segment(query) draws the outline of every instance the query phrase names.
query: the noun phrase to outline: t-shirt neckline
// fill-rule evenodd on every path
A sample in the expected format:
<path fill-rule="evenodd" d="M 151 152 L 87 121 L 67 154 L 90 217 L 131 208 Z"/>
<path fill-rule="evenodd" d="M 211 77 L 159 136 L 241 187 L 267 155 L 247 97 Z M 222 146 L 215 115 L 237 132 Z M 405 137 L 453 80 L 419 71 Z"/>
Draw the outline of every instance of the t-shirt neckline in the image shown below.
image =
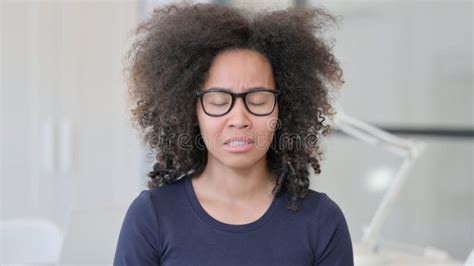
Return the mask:
<path fill-rule="evenodd" d="M 209 214 L 207 212 L 202 206 L 198 200 L 191 181 L 193 175 L 189 174 L 184 177 L 184 185 L 186 193 L 191 204 L 194 210 L 199 217 L 206 223 L 212 227 L 220 230 L 234 232 L 248 232 L 256 229 L 262 226 L 269 221 L 276 208 L 281 204 L 283 191 L 281 193 L 279 196 L 274 196 L 272 202 L 263 215 L 256 220 L 250 223 L 244 224 L 230 224 L 222 222 L 216 219 Z"/>

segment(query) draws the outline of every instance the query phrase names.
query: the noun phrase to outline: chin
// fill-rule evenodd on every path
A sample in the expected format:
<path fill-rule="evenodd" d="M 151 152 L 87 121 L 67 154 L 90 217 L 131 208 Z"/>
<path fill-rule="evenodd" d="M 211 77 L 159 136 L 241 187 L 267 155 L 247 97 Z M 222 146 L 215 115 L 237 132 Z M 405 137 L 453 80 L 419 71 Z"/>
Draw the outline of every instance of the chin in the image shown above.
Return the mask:
<path fill-rule="evenodd" d="M 240 169 L 244 169 L 249 168 L 258 163 L 263 158 L 260 156 L 258 156 L 246 154 L 224 154 L 219 158 L 223 164 L 230 168 Z"/>
<path fill-rule="evenodd" d="M 249 163 L 241 162 L 224 162 L 224 164 L 227 168 L 238 169 L 248 169 L 256 163 L 254 162 Z"/>

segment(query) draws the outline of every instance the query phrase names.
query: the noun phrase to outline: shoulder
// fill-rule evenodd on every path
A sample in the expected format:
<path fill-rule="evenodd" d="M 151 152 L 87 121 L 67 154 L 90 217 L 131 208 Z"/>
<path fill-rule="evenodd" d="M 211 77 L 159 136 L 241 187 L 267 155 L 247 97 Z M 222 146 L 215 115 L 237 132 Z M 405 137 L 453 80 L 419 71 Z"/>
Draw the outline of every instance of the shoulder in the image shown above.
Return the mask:
<path fill-rule="evenodd" d="M 174 183 L 151 189 L 141 191 L 138 196 L 137 195 L 128 208 L 125 220 L 131 223 L 146 223 L 149 225 L 154 224 L 158 224 L 158 213 L 166 210 L 169 205 L 172 210 L 174 204 L 179 204 L 180 194 L 184 193 L 183 185 L 181 184 L 184 180 L 180 179 Z"/>
<path fill-rule="evenodd" d="M 343 212 L 337 203 L 329 196 L 325 193 L 316 191 L 310 188 L 305 198 L 300 201 L 298 209 L 306 216 L 310 216 L 313 223 L 315 220 L 323 222 L 326 220 L 334 221 L 338 221 L 344 218 Z"/>
<path fill-rule="evenodd" d="M 172 183 L 164 185 L 160 187 L 158 187 L 143 191 L 144 192 L 149 194 L 151 198 L 162 197 L 171 197 L 169 196 L 175 195 L 182 192 L 186 176 L 183 176 L 177 180 Z"/>
<path fill-rule="evenodd" d="M 173 183 L 157 188 L 142 191 L 136 196 L 127 209 L 121 229 L 118 241 L 114 265 L 130 264 L 133 265 L 144 265 L 144 259 L 155 264 L 160 256 L 163 249 L 162 236 L 163 224 L 160 223 L 160 215 L 165 216 L 173 212 L 173 209 L 178 202 L 184 192 L 181 179 Z"/>
<path fill-rule="evenodd" d="M 338 228 L 346 226 L 346 220 L 341 208 L 328 194 L 310 189 L 307 195 L 300 203 L 299 209 L 310 224 L 313 230 L 313 234 L 319 236 L 316 238 L 321 239 L 321 235 L 328 235 L 337 230 Z"/>
<path fill-rule="evenodd" d="M 178 194 L 183 193 L 183 187 L 182 185 L 183 179 L 179 179 L 173 183 L 165 185 L 161 187 L 151 188 L 153 189 L 142 190 L 133 200 L 129 208 L 133 210 L 142 210 L 146 209 L 150 210 L 151 208 L 155 206 L 159 203 L 164 201 L 168 202 L 172 202 L 176 198 Z"/>
<path fill-rule="evenodd" d="M 156 264 L 161 253 L 162 247 L 159 230 L 160 230 L 155 210 L 155 208 L 152 203 L 150 191 L 144 190 L 132 201 L 127 210 L 120 230 L 113 265 L 150 265 L 142 263 L 146 260 L 152 264 Z"/>
<path fill-rule="evenodd" d="M 340 222 L 341 219 L 344 219 L 344 215 L 342 210 L 338 204 L 328 195 L 326 193 L 320 192 L 310 189 L 308 195 L 308 202 L 314 206 L 313 210 L 315 215 L 316 215 L 318 220 L 327 220 Z"/>
<path fill-rule="evenodd" d="M 351 238 L 346 220 L 342 210 L 336 202 L 325 193 L 315 191 L 310 189 L 305 201 L 302 205 L 312 213 L 310 221 L 312 226 L 311 240 L 315 257 L 319 265 L 353 265 L 352 243 Z"/>
<path fill-rule="evenodd" d="M 321 239 L 323 234 L 326 236 L 340 227 L 346 225 L 345 217 L 341 208 L 332 198 L 325 193 L 309 189 L 306 197 L 298 201 L 298 210 L 295 212 L 286 211 L 298 220 L 303 223 L 311 230 L 310 234 L 313 236 L 313 240 Z M 286 202 L 290 203 L 292 195 L 289 193 L 286 194 Z"/>
<path fill-rule="evenodd" d="M 138 198 L 143 198 L 142 200 L 146 199 L 150 204 L 156 216 L 160 217 L 161 216 L 170 214 L 175 214 L 177 210 L 178 210 L 187 204 L 188 199 L 185 188 L 185 181 L 186 175 L 177 180 L 173 183 L 147 190 L 142 191 Z"/>

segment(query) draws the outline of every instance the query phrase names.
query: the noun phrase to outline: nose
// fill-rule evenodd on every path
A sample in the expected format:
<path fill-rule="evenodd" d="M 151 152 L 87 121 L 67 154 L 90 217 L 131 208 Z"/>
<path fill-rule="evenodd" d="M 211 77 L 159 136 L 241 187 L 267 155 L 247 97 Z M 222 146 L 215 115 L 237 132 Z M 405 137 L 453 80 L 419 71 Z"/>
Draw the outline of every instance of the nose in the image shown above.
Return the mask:
<path fill-rule="evenodd" d="M 249 115 L 251 115 L 246 109 L 244 104 L 244 100 L 241 97 L 237 98 L 232 109 L 229 114 L 230 115 L 229 122 L 228 121 L 229 126 L 239 128 L 245 128 L 250 127 L 251 123 L 250 122 Z"/>

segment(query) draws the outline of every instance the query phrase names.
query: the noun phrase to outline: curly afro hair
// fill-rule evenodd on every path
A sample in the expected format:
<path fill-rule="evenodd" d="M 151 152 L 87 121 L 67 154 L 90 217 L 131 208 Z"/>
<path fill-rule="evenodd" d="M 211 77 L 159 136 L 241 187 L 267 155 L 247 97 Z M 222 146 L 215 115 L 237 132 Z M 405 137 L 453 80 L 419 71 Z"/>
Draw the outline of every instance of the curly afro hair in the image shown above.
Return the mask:
<path fill-rule="evenodd" d="M 332 132 L 332 125 L 322 125 L 325 120 L 331 121 L 336 113 L 331 104 L 330 89 L 334 89 L 343 84 L 342 71 L 332 52 L 333 44 L 324 37 L 327 26 L 337 24 L 337 19 L 322 8 L 292 8 L 274 11 L 261 11 L 255 14 L 242 9 L 215 4 L 192 4 L 183 3 L 164 6 L 155 9 L 149 18 L 140 24 L 133 33 L 136 38 L 129 52 L 125 69 L 128 75 L 129 101 L 134 105 L 131 109 L 131 121 L 141 134 L 144 142 L 154 154 L 155 160 L 153 170 L 149 172 L 148 189 L 172 183 L 191 172 L 195 175 L 201 174 L 207 162 L 207 151 L 202 142 L 195 109 L 196 95 L 205 81 L 213 58 L 221 52 L 231 49 L 247 49 L 257 51 L 266 57 L 272 65 L 276 86 L 281 92 L 278 102 L 279 110 L 278 126 L 271 146 L 267 153 L 268 170 L 277 178 L 273 193 L 278 196 L 285 187 L 292 195 L 288 209 L 297 211 L 298 200 L 306 197 L 309 189 L 309 165 L 313 168 L 316 174 L 320 174 L 320 162 L 322 155 L 319 138 L 321 134 L 325 136 Z"/>

